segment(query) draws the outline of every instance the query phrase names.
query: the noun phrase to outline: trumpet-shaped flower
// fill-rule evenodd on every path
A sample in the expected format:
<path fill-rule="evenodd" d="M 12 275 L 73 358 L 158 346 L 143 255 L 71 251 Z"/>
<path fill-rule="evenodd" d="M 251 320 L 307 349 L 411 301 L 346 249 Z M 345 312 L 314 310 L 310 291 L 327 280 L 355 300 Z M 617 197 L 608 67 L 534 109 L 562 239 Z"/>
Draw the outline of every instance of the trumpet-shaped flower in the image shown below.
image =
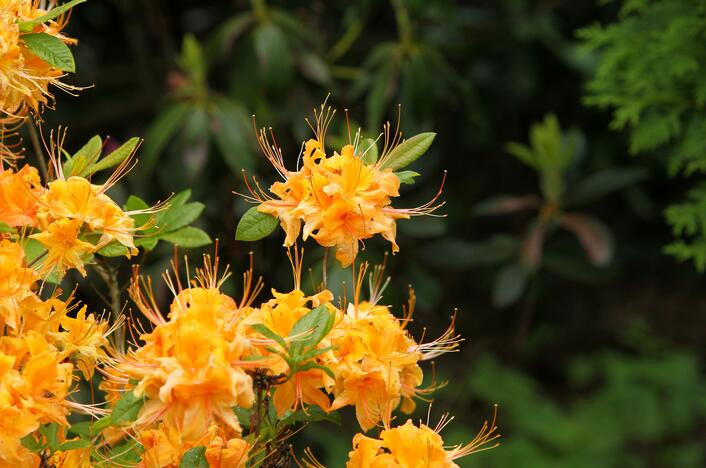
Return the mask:
<path fill-rule="evenodd" d="M 496 433 L 495 417 L 490 425 L 486 422 L 476 438 L 467 444 L 446 447 L 439 433 L 450 420 L 445 418 L 433 429 L 424 424 L 414 425 L 411 420 L 407 420 L 405 424 L 397 427 L 384 429 L 378 438 L 367 437 L 362 434 L 357 434 L 353 440 L 353 449 L 349 454 L 349 460 L 346 465 L 347 468 L 455 468 L 459 466 L 453 461 L 472 453 L 494 448 L 497 444 L 491 446 L 487 445 L 499 437 Z"/>
<path fill-rule="evenodd" d="M 0 222 L 15 227 L 25 226 L 34 227 L 37 223 L 36 215 L 38 207 L 37 200 L 43 191 L 38 172 L 34 167 L 26 165 L 16 172 L 11 169 L 0 170 Z"/>
<path fill-rule="evenodd" d="M 47 248 L 47 254 L 40 273 L 46 274 L 56 271 L 60 274 L 71 268 L 77 269 L 82 275 L 86 276 L 84 265 L 87 255 L 91 254 L 97 249 L 94 245 L 79 238 L 82 223 L 79 219 L 61 218 L 48 225 L 46 231 L 29 236 L 41 243 Z"/>
<path fill-rule="evenodd" d="M 21 320 L 21 306 L 24 301 L 35 297 L 33 287 L 38 278 L 37 274 L 31 269 L 26 266 L 24 251 L 19 243 L 15 243 L 8 240 L 0 240 L 0 278 L 3 278 L 0 282 L 0 326 L 6 326 L 16 331 Z"/>
<path fill-rule="evenodd" d="M 346 311 L 330 333 L 329 338 L 333 351 L 325 358 L 325 364 L 330 367 L 335 375 L 335 382 L 332 389 L 335 398 L 329 409 L 333 410 L 349 405 L 355 406 L 357 419 L 362 429 L 367 431 L 380 422 L 389 424 L 392 410 L 400 406 L 404 412 L 411 413 L 415 407 L 413 398 L 433 391 L 435 387 L 420 390 L 423 380 L 423 373 L 419 363 L 442 353 L 451 352 L 457 349 L 460 338 L 453 333 L 453 322 L 444 335 L 432 342 L 419 344 L 411 337 L 406 328 L 414 309 L 414 293 L 410 290 L 410 302 L 403 320 L 396 318 L 387 306 L 377 304 L 385 285 L 382 281 L 384 265 L 375 268 L 370 277 L 371 301 L 359 301 L 363 281 L 368 265 L 364 264 L 360 267 L 354 293 L 354 302 L 348 304 Z"/>

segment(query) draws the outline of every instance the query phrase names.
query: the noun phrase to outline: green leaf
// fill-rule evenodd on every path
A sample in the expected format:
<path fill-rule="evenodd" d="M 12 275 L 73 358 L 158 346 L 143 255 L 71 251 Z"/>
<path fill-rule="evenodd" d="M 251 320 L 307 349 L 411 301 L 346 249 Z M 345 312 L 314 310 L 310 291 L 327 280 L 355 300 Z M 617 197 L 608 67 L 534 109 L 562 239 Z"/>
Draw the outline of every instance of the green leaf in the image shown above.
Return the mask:
<path fill-rule="evenodd" d="M 128 248 L 114 240 L 96 252 L 103 257 L 119 257 L 126 256 L 129 252 Z"/>
<path fill-rule="evenodd" d="M 94 421 L 82 421 L 71 425 L 68 429 L 69 432 L 82 437 L 89 437 L 91 433 L 91 427 Z"/>
<path fill-rule="evenodd" d="M 240 176 L 243 169 L 250 170 L 256 166 L 256 158 L 252 143 L 252 125 L 246 112 L 243 108 L 230 100 L 225 98 L 216 98 L 211 112 L 211 130 L 218 148 L 224 160 L 234 174 Z"/>
<path fill-rule="evenodd" d="M 115 150 L 90 167 L 86 175 L 88 175 L 113 167 L 118 165 L 135 152 L 136 149 L 142 141 L 139 137 L 132 137 Z"/>
<path fill-rule="evenodd" d="M 294 357 L 302 352 L 307 347 L 315 346 L 328 334 L 332 327 L 334 322 L 334 318 L 325 305 L 322 305 L 313 309 L 305 315 L 300 318 L 293 326 L 289 336 L 292 337 L 299 335 L 292 343 L 290 354 Z"/>
<path fill-rule="evenodd" d="M 81 3 L 83 3 L 87 0 L 71 0 L 71 1 L 53 8 L 43 15 L 40 16 L 29 21 L 22 21 L 18 23 L 21 32 L 30 32 L 37 26 L 55 18 Z"/>
<path fill-rule="evenodd" d="M 53 450 L 57 448 L 58 442 L 58 435 L 59 425 L 56 423 L 49 423 L 44 425 L 40 426 L 39 430 L 46 440 L 46 446 Z"/>
<path fill-rule="evenodd" d="M 39 269 L 45 259 L 37 260 L 44 255 L 47 250 L 40 242 L 34 239 L 28 238 L 22 243 L 27 265 L 33 264 L 34 269 Z M 60 280 L 58 273 L 55 271 L 43 279 L 47 282 L 57 284 L 61 281 Z"/>
<path fill-rule="evenodd" d="M 199 202 L 185 203 L 191 197 L 191 190 L 185 190 L 174 196 L 171 201 L 168 208 L 158 213 L 156 220 L 159 232 L 172 232 L 185 226 L 195 221 L 201 214 L 206 205 Z"/>
<path fill-rule="evenodd" d="M 43 447 L 32 434 L 28 434 L 28 435 L 22 438 L 21 441 L 22 445 L 31 451 L 31 452 L 38 453 Z"/>
<path fill-rule="evenodd" d="M 415 171 L 405 170 L 407 171 L 400 171 L 395 173 L 400 180 L 400 184 L 414 184 L 415 178 L 422 175 Z"/>
<path fill-rule="evenodd" d="M 260 64 L 261 76 L 266 84 L 271 87 L 281 89 L 289 82 L 294 68 L 293 55 L 286 36 L 280 28 L 272 22 L 268 22 L 260 25 L 254 30 L 254 45 L 257 58 Z"/>
<path fill-rule="evenodd" d="M 117 425 L 134 421 L 137 417 L 138 414 L 144 403 L 144 398 L 135 396 L 134 391 L 127 391 L 122 396 L 113 409 L 111 415 L 110 414 L 112 425 Z"/>
<path fill-rule="evenodd" d="M 201 247 L 212 243 L 211 239 L 207 233 L 200 229 L 192 226 L 188 226 L 178 230 L 164 234 L 158 235 L 159 239 L 164 240 L 180 247 L 191 248 Z"/>
<path fill-rule="evenodd" d="M 178 63 L 182 70 L 187 73 L 193 83 L 198 87 L 204 86 L 207 72 L 207 65 L 201 45 L 192 34 L 188 34 L 183 37 L 182 50 Z"/>
<path fill-rule="evenodd" d="M 130 439 L 123 443 L 111 448 L 108 453 L 101 457 L 101 458 L 110 462 L 101 466 L 108 466 L 112 467 L 117 466 L 133 466 L 142 460 L 141 454 L 143 451 L 142 445 L 134 439 Z"/>
<path fill-rule="evenodd" d="M 246 12 L 234 16 L 222 23 L 210 37 L 207 49 L 209 57 L 222 57 L 226 52 L 230 50 L 235 40 L 243 34 L 252 24 L 254 19 L 252 13 Z"/>
<path fill-rule="evenodd" d="M 381 169 L 390 168 L 396 171 L 410 164 L 423 155 L 431 145 L 437 133 L 430 132 L 426 132 L 414 136 L 404 141 L 394 148 L 385 158 L 381 165 Z"/>
<path fill-rule="evenodd" d="M 63 165 L 63 171 L 65 176 L 68 177 L 75 175 L 83 176 L 84 171 L 100 157 L 103 143 L 101 137 L 97 135 L 95 135 L 80 149 L 69 159 L 66 160 Z"/>
<path fill-rule="evenodd" d="M 359 146 L 359 150 L 362 156 L 363 163 L 369 166 L 375 164 L 377 161 L 379 156 L 376 142 L 371 138 L 366 138 L 362 140 Z"/>
<path fill-rule="evenodd" d="M 78 449 L 85 448 L 89 447 L 93 445 L 90 440 L 82 439 L 77 440 L 72 440 L 64 442 L 58 445 L 57 450 L 65 451 Z"/>
<path fill-rule="evenodd" d="M 17 230 L 13 227 L 5 223 L 1 222 L 0 223 L 0 233 L 15 233 L 16 231 Z"/>
<path fill-rule="evenodd" d="M 92 436 L 97 434 L 108 427 L 114 425 L 112 415 L 113 417 L 113 413 L 103 417 L 97 420 L 90 425 L 90 435 Z"/>
<path fill-rule="evenodd" d="M 144 180 L 152 173 L 161 153 L 169 141 L 174 135 L 183 121 L 190 107 L 187 103 L 179 102 L 165 107 L 159 114 L 148 130 L 145 139 L 144 148 L 142 152 L 142 161 L 140 171 L 136 173 Z"/>
<path fill-rule="evenodd" d="M 298 56 L 297 64 L 303 76 L 321 85 L 330 85 L 331 81 L 331 73 L 328 64 L 318 55 L 312 52 L 306 51 Z"/>
<path fill-rule="evenodd" d="M 61 71 L 75 72 L 75 64 L 73 56 L 68 46 L 60 39 L 51 35 L 43 33 L 22 34 L 21 38 L 25 44 L 32 52 L 36 56 Z"/>
<path fill-rule="evenodd" d="M 589 202 L 605 196 L 613 192 L 619 191 L 633 184 L 646 177 L 647 171 L 643 168 L 612 168 L 598 172 L 587 177 L 574 186 L 567 196 L 566 204 L 575 205 Z"/>
<path fill-rule="evenodd" d="M 506 307 L 513 304 L 519 300 L 526 288 L 528 279 L 528 272 L 522 265 L 516 264 L 512 264 L 501 269 L 496 276 L 493 291 L 493 304 L 497 307 Z"/>
<path fill-rule="evenodd" d="M 262 324 L 254 324 L 250 326 L 253 328 L 253 329 L 267 338 L 274 341 L 280 345 L 283 349 L 287 349 L 287 345 L 284 339 L 276 333 L 264 325 Z"/>
<path fill-rule="evenodd" d="M 323 365 L 317 364 L 313 361 L 310 361 L 298 367 L 297 372 L 301 372 L 306 371 L 312 369 L 318 369 L 322 371 L 326 374 L 333 379 L 337 378 L 331 369 Z"/>
<path fill-rule="evenodd" d="M 198 446 L 190 449 L 186 452 L 184 454 L 179 465 L 179 468 L 209 468 L 209 464 L 205 457 L 206 447 L 204 446 Z"/>
<path fill-rule="evenodd" d="M 252 207 L 243 215 L 238 224 L 236 230 L 236 240 L 247 241 L 255 241 L 264 238 L 273 232 L 277 227 L 279 223 L 277 218 L 269 214 L 259 212 L 257 207 Z"/>

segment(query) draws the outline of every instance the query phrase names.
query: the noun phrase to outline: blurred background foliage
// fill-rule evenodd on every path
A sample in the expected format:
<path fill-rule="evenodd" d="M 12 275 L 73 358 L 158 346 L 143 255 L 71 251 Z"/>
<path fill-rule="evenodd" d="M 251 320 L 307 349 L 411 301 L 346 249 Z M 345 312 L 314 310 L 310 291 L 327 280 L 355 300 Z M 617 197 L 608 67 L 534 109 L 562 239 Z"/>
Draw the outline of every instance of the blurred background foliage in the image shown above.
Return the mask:
<path fill-rule="evenodd" d="M 122 189 L 151 203 L 190 188 L 191 211 L 203 212 L 196 225 L 220 240 L 219 255 L 238 271 L 247 268 L 249 250 L 255 250 L 255 270 L 266 275 L 268 288 L 289 289 L 292 282 L 279 231 L 262 243 L 235 242 L 235 222 L 249 207 L 231 191 L 243 191 L 242 169 L 255 174 L 264 185 L 274 181 L 275 173 L 258 152 L 251 115 L 256 114 L 258 125 L 272 127 L 288 162 L 294 166 L 301 142 L 310 135 L 304 118 L 327 97 L 339 111 L 327 141 L 336 146 L 347 139 L 342 111 L 349 108 L 352 124 L 374 137 L 401 104 L 402 128 L 408 136 L 425 130 L 438 133 L 430 152 L 411 167 L 422 174 L 414 186 L 404 186 L 398 206 L 412 207 L 431 199 L 447 169 L 445 218 L 422 218 L 399 223 L 400 254 L 388 259 L 392 282 L 385 300 L 400 307 L 411 283 L 419 300 L 412 331 L 435 337 L 458 307 L 458 330 L 468 339 L 461 352 L 438 361 L 435 379 L 449 382 L 431 408 L 431 421 L 450 410 L 456 417 L 445 433 L 450 442 L 468 440 L 498 402 L 503 444 L 499 449 L 461 461 L 461 466 L 618 466 L 705 466 L 706 381 L 703 376 L 706 305 L 702 277 L 692 263 L 679 263 L 663 249 L 704 268 L 704 192 L 697 183 L 706 153 L 704 47 L 706 10 L 699 0 L 629 0 L 621 3 L 586 0 L 430 0 L 353 1 L 93 0 L 76 9 L 68 33 L 81 39 L 72 84 L 89 87 L 77 98 L 61 94 L 56 112 L 46 114 L 45 129 L 67 124 L 69 147 L 75 150 L 96 133 L 109 136 L 108 150 L 136 135 L 144 136 L 138 168 L 124 181 Z M 298 445 L 310 444 L 328 466 L 340 466 L 356 427 L 347 413 L 340 429 L 324 425 L 303 430 Z M 149 274 L 160 274 L 174 251 L 163 241 L 139 260 Z M 316 282 L 320 277 L 320 249 L 309 246 L 306 261 Z M 374 240 L 365 243 L 365 257 L 379 262 L 388 244 Z M 350 282 L 350 271 L 332 270 L 329 283 Z M 684 173 L 696 186 L 685 199 L 685 179 L 669 176 Z M 89 287 L 82 294 L 97 307 L 104 306 Z M 427 404 L 420 404 L 416 417 L 426 418 Z M 663 210 L 680 238 L 675 243 Z M 229 281 L 228 292 L 237 293 L 238 280 Z"/>

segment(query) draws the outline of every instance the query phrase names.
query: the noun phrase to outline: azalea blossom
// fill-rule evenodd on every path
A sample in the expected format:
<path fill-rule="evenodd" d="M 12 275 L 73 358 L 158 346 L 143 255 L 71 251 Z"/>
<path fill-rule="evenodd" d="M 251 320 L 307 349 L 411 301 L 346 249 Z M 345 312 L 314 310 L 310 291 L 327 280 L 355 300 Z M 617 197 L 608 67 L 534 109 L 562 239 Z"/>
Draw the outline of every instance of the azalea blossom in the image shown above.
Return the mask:
<path fill-rule="evenodd" d="M 294 171 L 288 170 L 285 165 L 281 148 L 277 145 L 275 139 L 262 128 L 258 133 L 258 141 L 261 149 L 283 180 L 272 184 L 269 189 L 273 196 L 263 192 L 256 180 L 254 188 L 246 179 L 251 195 L 245 197 L 258 205 L 258 211 L 277 217 L 285 234 L 284 246 L 291 247 L 301 233 L 303 241 L 312 236 L 320 246 L 336 248 L 336 258 L 343 267 L 350 265 L 357 256 L 361 242 L 379 234 L 391 243 L 393 254 L 400 250 L 396 242 L 396 222 L 400 219 L 407 219 L 411 216 L 431 213 L 441 206 L 433 204 L 440 194 L 423 206 L 411 209 L 400 209 L 392 207 L 392 199 L 399 197 L 400 179 L 390 168 L 386 168 L 384 162 L 394 148 L 402 140 L 398 129 L 392 136 L 389 124 L 384 128 L 385 147 L 378 161 L 366 162 L 364 155 L 370 148 L 364 148 L 359 134 L 339 151 L 327 156 L 325 142 L 326 131 L 336 111 L 323 104 L 319 112 L 315 111 L 316 127 L 310 125 L 316 136 L 302 144 L 301 165 Z"/>

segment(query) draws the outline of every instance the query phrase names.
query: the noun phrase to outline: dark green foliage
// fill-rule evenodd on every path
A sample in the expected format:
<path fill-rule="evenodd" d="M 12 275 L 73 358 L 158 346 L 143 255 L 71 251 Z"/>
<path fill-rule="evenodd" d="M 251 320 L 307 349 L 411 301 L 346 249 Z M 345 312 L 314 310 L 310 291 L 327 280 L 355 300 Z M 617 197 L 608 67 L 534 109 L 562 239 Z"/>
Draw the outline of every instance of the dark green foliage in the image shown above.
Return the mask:
<path fill-rule="evenodd" d="M 637 356 L 611 351 L 572 360 L 569 365 L 568 377 L 570 388 L 583 396 L 571 402 L 555 402 L 538 382 L 520 371 L 502 365 L 493 359 L 483 358 L 474 368 L 468 381 L 469 391 L 486 402 L 499 404 L 499 417 L 505 436 L 502 449 L 479 457 L 477 466 L 503 467 L 510 466 L 576 467 L 642 467 L 655 463 L 659 466 L 700 467 L 706 460 L 706 455 L 697 430 L 706 415 L 706 405 L 703 400 L 706 384 L 695 359 L 690 354 L 676 351 L 658 355 Z"/>
<path fill-rule="evenodd" d="M 617 22 L 603 26 L 597 24 L 580 30 L 578 34 L 585 44 L 585 49 L 598 53 L 598 66 L 587 86 L 586 104 L 613 110 L 612 129 L 629 131 L 629 149 L 634 154 L 659 151 L 670 174 L 702 174 L 706 169 L 706 79 L 706 50 L 701 46 L 706 38 L 706 4 L 698 0 L 633 0 L 624 2 Z M 690 190 L 684 202 L 667 209 L 666 216 L 677 240 L 666 249 L 680 260 L 693 259 L 700 272 L 706 267 L 706 229 L 701 219 L 706 199 L 706 193 L 698 187 Z"/>

